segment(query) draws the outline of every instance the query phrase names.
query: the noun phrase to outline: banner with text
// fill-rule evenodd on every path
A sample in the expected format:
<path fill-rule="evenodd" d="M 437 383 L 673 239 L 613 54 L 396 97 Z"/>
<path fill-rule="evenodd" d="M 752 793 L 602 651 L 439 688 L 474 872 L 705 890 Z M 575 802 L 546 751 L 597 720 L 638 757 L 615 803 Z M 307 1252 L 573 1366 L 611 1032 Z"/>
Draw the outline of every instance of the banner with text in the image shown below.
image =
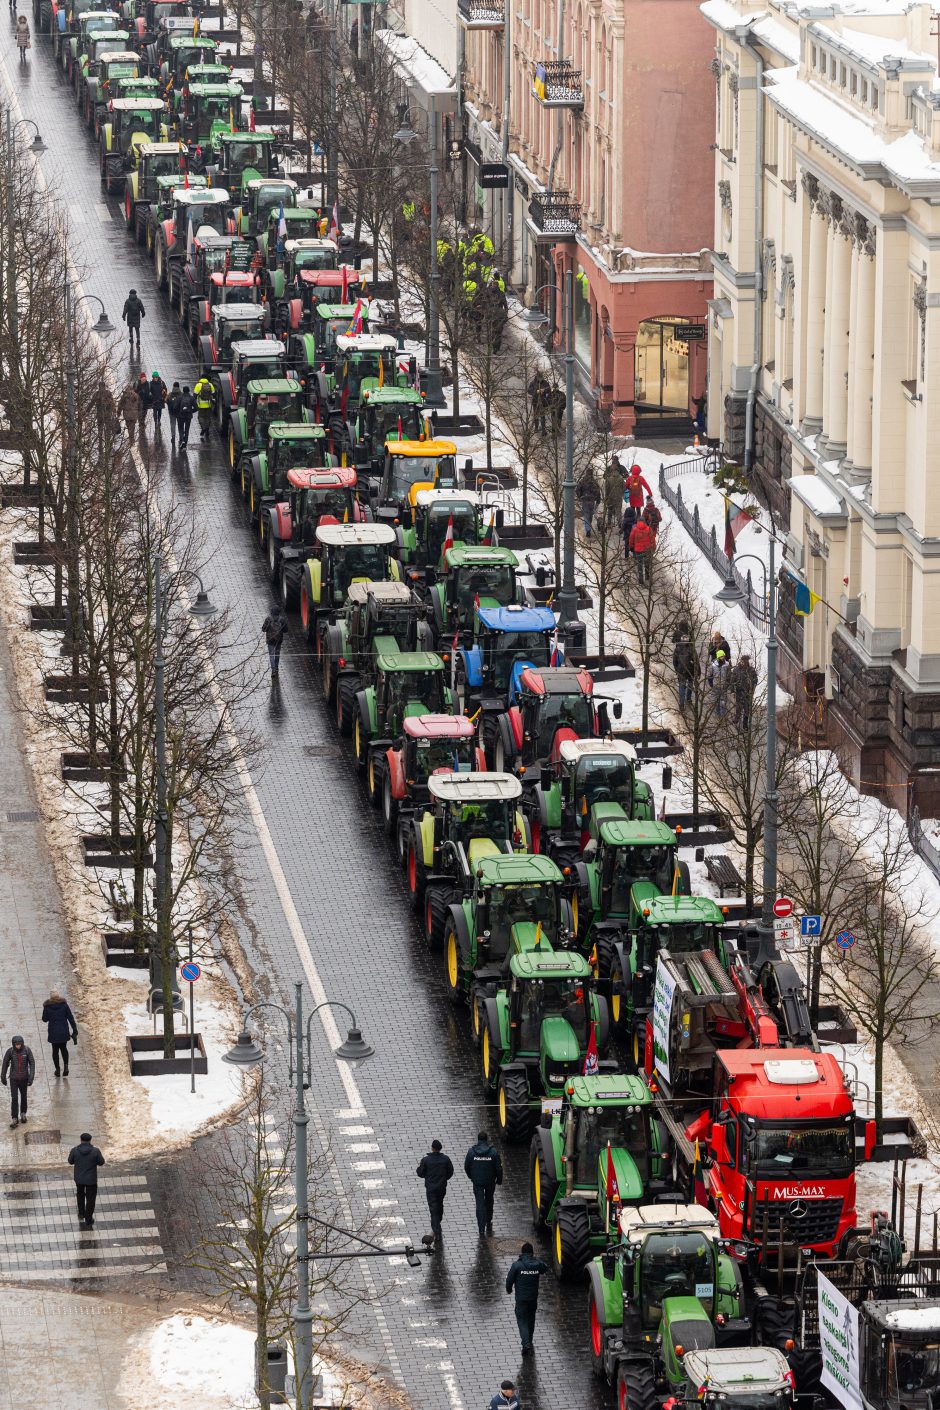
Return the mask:
<path fill-rule="evenodd" d="M 673 1000 L 677 985 L 677 981 L 660 960 L 657 965 L 653 1001 L 652 1025 L 653 1031 L 653 1049 L 654 1067 L 666 1082 L 670 1081 L 669 1055 L 670 1021 Z"/>
<path fill-rule="evenodd" d="M 818 1308 L 822 1365 L 822 1383 L 847 1410 L 863 1410 L 860 1388 L 859 1353 L 859 1325 L 858 1312 L 828 1278 L 818 1272 Z"/>

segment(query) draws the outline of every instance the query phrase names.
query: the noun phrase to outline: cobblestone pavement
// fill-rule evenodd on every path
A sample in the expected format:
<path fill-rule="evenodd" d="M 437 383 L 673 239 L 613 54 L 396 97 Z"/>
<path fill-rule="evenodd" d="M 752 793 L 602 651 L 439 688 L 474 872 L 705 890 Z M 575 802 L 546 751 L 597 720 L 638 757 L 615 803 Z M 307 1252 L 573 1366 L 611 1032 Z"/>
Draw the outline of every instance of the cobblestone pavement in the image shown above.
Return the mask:
<path fill-rule="evenodd" d="M 496 1239 L 478 1241 L 470 1189 L 461 1171 L 463 1155 L 479 1127 L 495 1119 L 481 1099 L 476 1060 L 463 1016 L 448 1006 L 438 961 L 427 954 L 380 828 L 320 698 L 318 681 L 296 629 L 281 660 L 281 684 L 252 701 L 255 723 L 267 737 L 269 752 L 256 787 L 255 832 L 245 837 L 240 859 L 259 932 L 247 941 L 250 959 L 276 997 L 290 999 L 292 980 L 307 977 L 307 1001 L 323 992 L 350 1004 L 377 1055 L 351 1073 L 339 1073 L 324 1033 L 316 1025 L 311 1100 L 322 1128 L 330 1130 L 352 1201 L 392 1220 L 391 1230 L 419 1239 L 428 1217 L 415 1166 L 434 1135 L 440 1137 L 458 1169 L 447 1203 L 444 1251 L 415 1272 L 396 1264 L 393 1292 L 357 1326 L 355 1352 L 388 1367 L 421 1407 L 475 1407 L 488 1400 L 505 1374 L 514 1374 L 525 1406 L 589 1409 L 609 1402 L 588 1371 L 585 1288 L 560 1288 L 545 1278 L 535 1356 L 523 1364 L 509 1298 L 503 1288 L 506 1270 L 522 1239 L 530 1236 L 525 1152 L 508 1152 L 506 1183 L 497 1198 Z M 53 63 L 48 38 L 36 36 L 27 71 L 16 73 L 7 38 L 0 82 L 6 91 L 14 81 L 20 114 L 36 120 L 49 149 L 41 158 L 42 171 L 70 214 L 74 260 L 86 291 L 102 298 L 114 323 L 130 286 L 138 288 L 146 306 L 142 367 L 191 384 L 195 369 L 192 350 L 158 291 L 146 258 L 127 237 L 116 201 L 101 196 L 94 143 L 78 122 L 74 99 Z M 170 455 L 167 441 L 146 448 L 164 470 L 166 490 L 188 498 L 215 554 L 204 575 L 213 598 L 231 607 L 241 642 L 263 644 L 259 628 L 270 601 L 265 566 L 253 545 L 243 505 L 231 488 L 216 436 L 206 448 L 193 441 L 189 456 Z M 185 1178 L 186 1156 L 161 1172 L 154 1201 L 161 1230 L 172 1215 L 172 1192 Z M 165 1238 L 171 1280 L 182 1276 Z"/>

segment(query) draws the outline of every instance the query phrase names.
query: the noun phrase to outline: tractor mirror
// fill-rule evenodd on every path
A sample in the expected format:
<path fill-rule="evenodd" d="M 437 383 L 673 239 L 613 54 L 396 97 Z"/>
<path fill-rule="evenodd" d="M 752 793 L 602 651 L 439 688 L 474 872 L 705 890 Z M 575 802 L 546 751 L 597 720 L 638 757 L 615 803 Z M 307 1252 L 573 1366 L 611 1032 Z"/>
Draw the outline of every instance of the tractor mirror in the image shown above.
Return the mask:
<path fill-rule="evenodd" d="M 727 1165 L 730 1160 L 726 1133 L 724 1127 L 718 1123 L 714 1123 L 711 1130 L 710 1141 L 714 1158 L 718 1164 Z"/>
<path fill-rule="evenodd" d="M 548 767 L 541 769 L 540 778 L 540 786 L 542 792 L 550 792 L 553 782 L 553 771 Z"/>
<path fill-rule="evenodd" d="M 662 771 L 662 787 L 663 791 L 667 791 L 672 787 L 673 771 L 671 766 L 665 765 Z"/>
<path fill-rule="evenodd" d="M 616 1260 L 617 1256 L 615 1250 L 609 1248 L 604 1250 L 601 1256 L 602 1269 L 605 1280 L 611 1281 L 615 1278 L 616 1272 Z"/>
<path fill-rule="evenodd" d="M 622 718 L 623 710 L 623 705 L 622 701 L 618 700 L 613 702 L 612 711 L 614 718 L 618 720 Z"/>
<path fill-rule="evenodd" d="M 495 510 L 494 519 L 495 527 L 499 529 L 504 526 L 504 519 L 505 517 L 503 508 L 498 508 Z"/>

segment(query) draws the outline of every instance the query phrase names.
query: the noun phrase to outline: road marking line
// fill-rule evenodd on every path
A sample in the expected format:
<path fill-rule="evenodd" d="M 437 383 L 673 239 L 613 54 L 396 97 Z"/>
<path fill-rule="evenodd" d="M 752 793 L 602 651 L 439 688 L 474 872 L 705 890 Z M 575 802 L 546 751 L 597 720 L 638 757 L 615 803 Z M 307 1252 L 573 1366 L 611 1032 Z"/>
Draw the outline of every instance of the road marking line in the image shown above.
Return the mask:
<path fill-rule="evenodd" d="M 386 1163 L 380 1159 L 376 1161 L 361 1161 L 353 1162 L 353 1169 L 358 1172 L 368 1172 L 388 1169 Z"/>
<path fill-rule="evenodd" d="M 347 1143 L 346 1146 L 347 1151 L 354 1153 L 378 1152 L 381 1148 L 378 1142 L 361 1142 L 357 1143 Z"/>

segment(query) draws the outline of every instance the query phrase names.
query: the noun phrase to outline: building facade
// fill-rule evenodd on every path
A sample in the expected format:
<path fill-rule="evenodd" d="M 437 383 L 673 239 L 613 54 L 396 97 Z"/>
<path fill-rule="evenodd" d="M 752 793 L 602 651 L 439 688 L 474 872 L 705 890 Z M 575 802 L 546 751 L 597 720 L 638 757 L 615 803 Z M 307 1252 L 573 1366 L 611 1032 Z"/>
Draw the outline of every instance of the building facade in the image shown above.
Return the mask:
<path fill-rule="evenodd" d="M 517 291 L 561 319 L 556 290 L 567 268 L 575 273 L 575 344 L 582 383 L 623 434 L 687 433 L 696 401 L 704 392 L 706 369 L 706 304 L 711 292 L 711 107 L 714 101 L 710 34 L 692 0 L 458 0 L 458 14 L 465 28 L 462 83 L 468 218 L 492 234 Z M 509 190 L 489 189 L 490 168 L 505 161 L 509 164 Z"/>
<path fill-rule="evenodd" d="M 782 635 L 791 687 L 805 671 L 824 681 L 830 715 L 859 785 L 904 812 L 916 804 L 925 815 L 940 812 L 940 318 L 940 90 L 931 4 L 899 0 L 837 0 L 812 6 L 787 0 L 706 0 L 702 11 L 716 31 L 715 286 L 709 321 L 709 430 L 749 464 L 786 533 L 788 562 L 822 601 L 807 618 L 796 618 L 784 593 Z"/>

